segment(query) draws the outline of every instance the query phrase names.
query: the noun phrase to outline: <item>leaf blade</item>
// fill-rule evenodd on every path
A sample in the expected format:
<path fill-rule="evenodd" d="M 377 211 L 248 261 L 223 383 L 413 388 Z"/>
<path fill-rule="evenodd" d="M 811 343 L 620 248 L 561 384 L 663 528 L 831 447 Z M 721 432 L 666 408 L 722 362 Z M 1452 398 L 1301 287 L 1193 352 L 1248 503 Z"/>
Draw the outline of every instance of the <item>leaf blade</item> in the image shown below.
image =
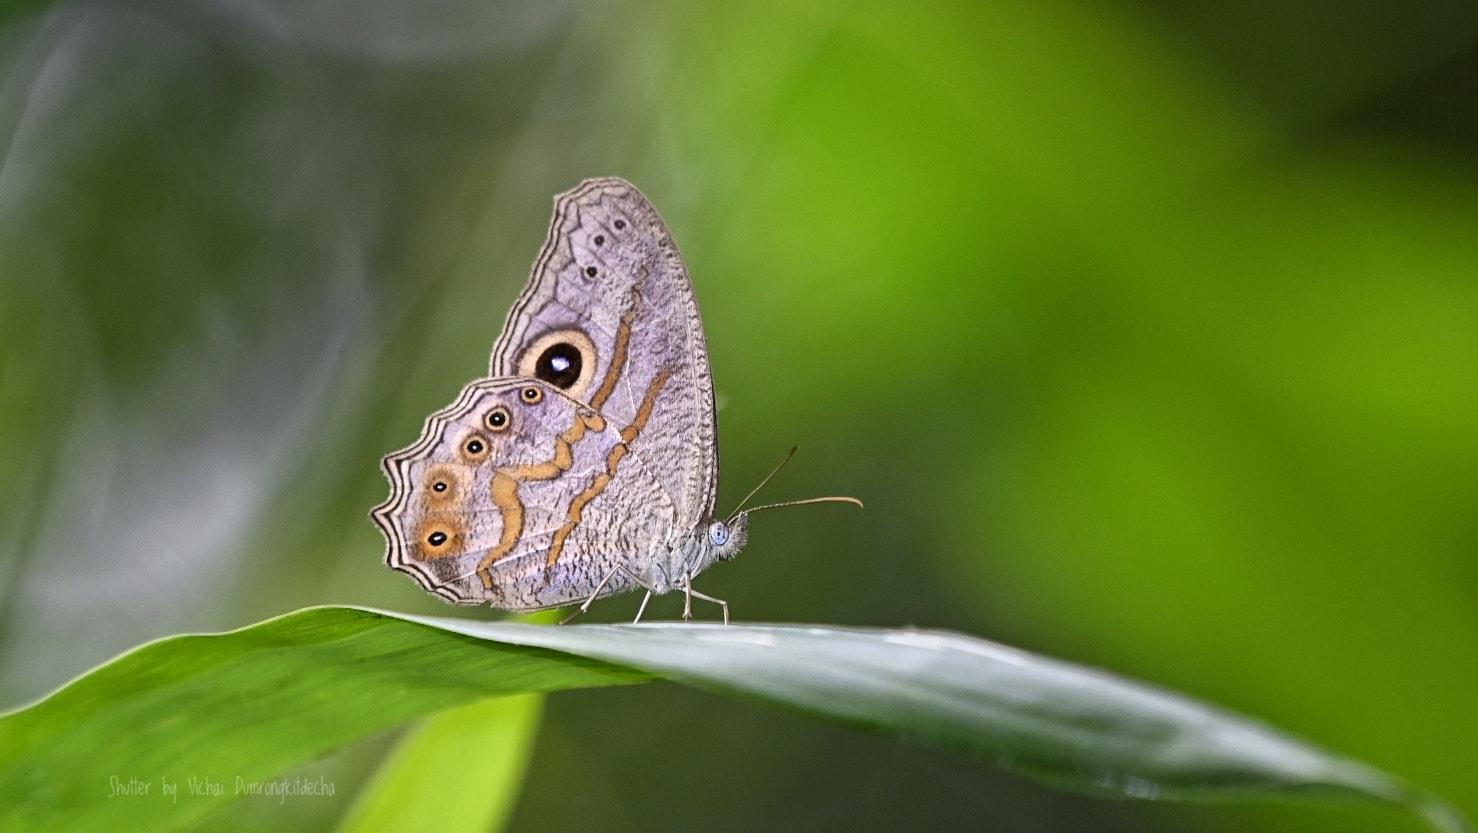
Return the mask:
<path fill-rule="evenodd" d="M 986 641 L 945 632 L 775 625 L 732 626 L 693 624 L 598 625 L 554 630 L 517 624 L 406 617 L 460 633 L 531 646 L 570 651 L 694 684 L 792 707 L 845 724 L 941 746 L 1086 791 L 1123 793 L 1135 797 L 1202 798 L 1284 789 L 1344 791 L 1404 804 L 1410 796 L 1399 782 L 1364 765 L 1330 755 L 1252 721 L 1174 693 Z"/>
<path fill-rule="evenodd" d="M 199 802 L 189 811 L 149 813 L 143 804 L 101 800 L 101 779 L 107 767 L 235 767 L 265 776 L 410 718 L 503 693 L 636 682 L 659 676 L 987 760 L 1072 789 L 1142 797 L 1207 799 L 1324 793 L 1406 804 L 1439 829 L 1467 829 L 1450 808 L 1363 764 L 1324 752 L 1251 720 L 1160 689 L 965 636 L 942 632 L 780 625 L 594 625 L 559 628 L 413 616 L 359 608 L 310 608 L 226 634 L 175 638 L 151 643 L 98 668 L 30 707 L 0 717 L 0 829 L 178 829 L 221 802 Z M 121 760 L 97 761 L 94 738 L 128 738 Z"/>
<path fill-rule="evenodd" d="M 432 715 L 400 740 L 337 828 L 337 833 L 377 833 L 417 829 L 434 829 L 442 833 L 485 833 L 504 829 L 517 797 L 542 711 L 541 695 L 508 695 Z"/>
<path fill-rule="evenodd" d="M 373 612 L 341 607 L 308 608 L 222 634 L 176 636 L 148 643 L 95 668 L 33 704 L 0 717 L 0 830 L 174 830 L 186 828 L 230 799 L 235 777 L 260 781 L 352 742 L 429 714 L 502 694 L 638 682 L 650 675 L 570 655 L 513 646 L 495 646 Z M 185 780 L 190 776 L 221 779 L 226 785 L 224 796 L 186 796 Z M 110 797 L 114 775 L 126 785 L 131 777 L 152 785 L 148 795 Z M 180 783 L 177 804 L 161 797 L 161 778 Z"/>

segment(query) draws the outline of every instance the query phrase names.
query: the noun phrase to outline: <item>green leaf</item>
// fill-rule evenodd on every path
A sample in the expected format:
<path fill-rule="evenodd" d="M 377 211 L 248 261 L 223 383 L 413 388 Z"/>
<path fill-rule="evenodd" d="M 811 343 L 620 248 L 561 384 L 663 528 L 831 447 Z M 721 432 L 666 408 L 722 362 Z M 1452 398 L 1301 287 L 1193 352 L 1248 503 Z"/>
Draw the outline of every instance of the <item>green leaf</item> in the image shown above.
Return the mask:
<path fill-rule="evenodd" d="M 1326 753 L 1245 718 L 1155 688 L 968 637 L 943 632 L 779 625 L 647 625 L 550 627 L 409 616 L 365 609 L 310 608 L 227 634 L 170 638 L 145 645 L 86 674 L 33 706 L 0 717 L 0 830 L 165 830 L 183 827 L 231 797 L 181 797 L 173 804 L 152 796 L 107 798 L 112 777 L 145 781 L 203 773 L 226 779 L 260 780 L 353 740 L 428 713 L 506 693 L 634 682 L 660 676 L 997 763 L 1071 789 L 1157 799 L 1338 795 L 1401 803 L 1417 808 L 1438 828 L 1463 829 L 1455 813 L 1375 769 Z"/>
<path fill-rule="evenodd" d="M 402 737 L 340 823 L 337 833 L 373 833 L 431 828 L 441 833 L 490 833 L 504 828 L 517 799 L 542 713 L 543 695 L 509 695 L 442 712 L 425 720 Z M 563 615 L 556 611 L 546 611 L 523 617 L 523 621 L 553 624 Z"/>
<path fill-rule="evenodd" d="M 484 833 L 503 829 L 514 805 L 542 710 L 542 696 L 530 694 L 502 697 L 443 712 L 426 720 L 400 741 L 339 827 L 339 833 L 376 833 L 422 829 L 448 833 Z"/>
<path fill-rule="evenodd" d="M 327 607 L 306 609 L 221 635 L 171 637 L 146 644 L 90 671 L 34 705 L 0 717 L 0 831 L 70 830 L 134 831 L 182 829 L 233 798 L 237 782 L 261 781 L 347 744 L 423 716 L 498 695 L 636 682 L 651 678 L 645 673 L 567 654 L 485 642 L 370 611 Z M 134 778 L 149 786 L 148 794 L 111 796 L 115 777 L 126 788 Z M 190 795 L 191 778 L 223 784 L 223 795 Z M 175 782 L 179 791 L 175 802 L 162 796 L 161 779 Z"/>

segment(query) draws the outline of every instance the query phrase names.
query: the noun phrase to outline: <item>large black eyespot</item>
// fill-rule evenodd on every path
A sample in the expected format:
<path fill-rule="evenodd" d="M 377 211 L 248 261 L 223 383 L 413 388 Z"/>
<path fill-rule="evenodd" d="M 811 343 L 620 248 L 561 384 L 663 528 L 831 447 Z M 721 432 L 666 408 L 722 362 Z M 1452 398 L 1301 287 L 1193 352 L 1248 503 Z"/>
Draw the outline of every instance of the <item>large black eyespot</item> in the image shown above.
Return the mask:
<path fill-rule="evenodd" d="M 519 355 L 512 375 L 537 379 L 553 385 L 574 399 L 578 399 L 592 385 L 599 362 L 599 354 L 593 341 L 580 327 L 571 325 L 547 330 L 532 339 Z"/>
<path fill-rule="evenodd" d="M 538 378 L 564 390 L 568 390 L 580 379 L 582 367 L 581 351 L 573 344 L 566 342 L 560 342 L 549 346 L 540 354 L 535 364 L 534 375 Z"/>

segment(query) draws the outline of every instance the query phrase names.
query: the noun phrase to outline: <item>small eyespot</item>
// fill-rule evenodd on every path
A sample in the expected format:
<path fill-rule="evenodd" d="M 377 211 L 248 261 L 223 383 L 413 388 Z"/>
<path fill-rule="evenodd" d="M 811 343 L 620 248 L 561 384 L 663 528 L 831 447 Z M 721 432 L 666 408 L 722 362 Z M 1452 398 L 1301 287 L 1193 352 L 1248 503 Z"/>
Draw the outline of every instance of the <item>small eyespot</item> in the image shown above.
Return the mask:
<path fill-rule="evenodd" d="M 495 432 L 500 432 L 506 430 L 510 425 L 511 421 L 507 408 L 499 404 L 487 413 L 484 420 L 488 428 Z"/>
<path fill-rule="evenodd" d="M 489 454 L 489 442 L 483 435 L 475 433 L 463 440 L 461 448 L 463 458 L 472 463 L 480 462 Z"/>
<path fill-rule="evenodd" d="M 585 272 L 587 276 L 592 278 L 596 276 L 598 272 L 597 268 L 593 266 L 585 268 Z"/>
<path fill-rule="evenodd" d="M 624 229 L 626 224 L 625 224 L 624 220 L 618 219 L 614 221 L 614 227 L 618 230 Z"/>
<path fill-rule="evenodd" d="M 442 465 L 434 467 L 426 473 L 423 481 L 424 493 L 427 500 L 431 505 L 444 508 L 457 503 L 460 476 L 453 466 Z"/>
<path fill-rule="evenodd" d="M 530 405 L 537 404 L 543 400 L 544 394 L 541 388 L 535 387 L 528 387 L 521 390 L 520 397 L 523 402 Z"/>
<path fill-rule="evenodd" d="M 593 240 L 594 244 L 598 246 L 603 245 L 605 239 L 603 235 L 596 234 Z"/>
<path fill-rule="evenodd" d="M 432 560 L 457 555 L 460 549 L 463 535 L 462 527 L 455 519 L 445 515 L 428 517 L 418 528 L 415 550 L 413 557 L 419 560 Z"/>

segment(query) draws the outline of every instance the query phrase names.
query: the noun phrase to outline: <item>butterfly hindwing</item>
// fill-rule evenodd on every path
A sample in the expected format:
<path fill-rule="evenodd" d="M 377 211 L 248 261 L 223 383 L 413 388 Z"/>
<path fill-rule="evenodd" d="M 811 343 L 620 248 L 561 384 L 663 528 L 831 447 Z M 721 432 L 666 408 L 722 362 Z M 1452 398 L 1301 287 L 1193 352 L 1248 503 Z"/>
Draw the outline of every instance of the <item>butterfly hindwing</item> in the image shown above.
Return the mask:
<path fill-rule="evenodd" d="M 534 379 L 496 378 L 471 382 L 451 405 L 428 418 L 417 442 L 384 458 L 383 465 L 392 487 L 389 499 L 372 514 L 388 541 L 387 564 L 414 577 L 424 588 L 456 604 L 491 603 L 503 609 L 528 610 L 556 606 L 587 598 L 616 563 L 639 556 L 650 543 L 670 535 L 676 517 L 661 484 L 639 466 L 622 467 L 619 489 L 612 474 L 626 451 L 619 427 L 549 384 Z M 628 588 L 624 575 L 618 575 L 603 589 L 603 595 Z"/>

